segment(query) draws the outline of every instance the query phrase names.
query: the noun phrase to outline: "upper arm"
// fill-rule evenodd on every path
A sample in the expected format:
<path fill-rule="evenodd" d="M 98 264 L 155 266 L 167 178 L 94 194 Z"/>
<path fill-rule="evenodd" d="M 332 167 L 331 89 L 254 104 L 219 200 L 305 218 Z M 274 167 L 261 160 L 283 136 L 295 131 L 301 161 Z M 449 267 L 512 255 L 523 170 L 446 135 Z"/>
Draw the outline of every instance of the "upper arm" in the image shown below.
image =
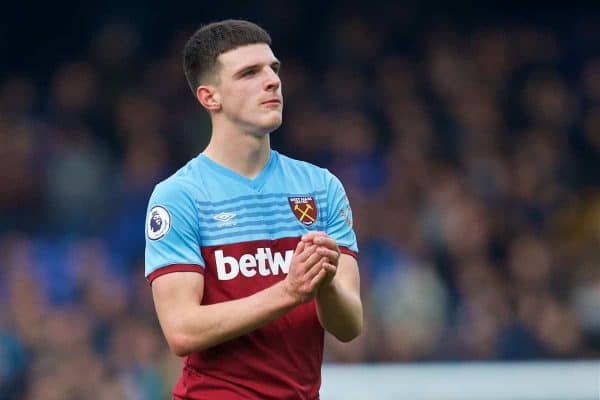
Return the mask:
<path fill-rule="evenodd" d="M 204 261 L 200 251 L 201 248 L 197 208 L 193 200 L 184 186 L 180 182 L 166 181 L 156 186 L 148 204 L 146 224 L 145 275 L 151 283 L 156 277 L 168 272 L 179 271 L 188 271 L 203 272 Z"/>
<path fill-rule="evenodd" d="M 152 293 L 156 311 L 163 332 L 170 346 L 177 352 L 177 347 L 182 345 L 181 328 L 186 320 L 186 316 L 190 312 L 197 312 L 197 306 L 201 304 L 204 288 L 204 278 L 203 274 L 195 272 L 176 272 L 158 276 L 152 283 Z"/>
<path fill-rule="evenodd" d="M 345 289 L 349 290 L 354 294 L 360 297 L 360 278 L 357 260 L 352 256 L 347 254 L 341 253 L 338 263 L 338 268 L 336 274 L 336 278 L 339 284 L 341 284 Z"/>
<path fill-rule="evenodd" d="M 343 253 L 354 255 L 356 257 L 358 253 L 358 248 L 356 236 L 353 227 L 352 213 L 349 201 L 342 184 L 338 178 L 331 174 L 328 174 L 329 183 L 327 191 L 328 213 L 326 233 L 335 240 Z"/>
<path fill-rule="evenodd" d="M 337 282 L 360 298 L 360 282 L 359 269 L 357 260 L 358 252 L 358 248 L 356 235 L 353 229 L 353 221 L 352 213 L 348 197 L 340 180 L 332 174 L 329 175 L 330 181 L 328 187 L 328 204 L 329 214 L 327 224 L 327 234 L 335 240 L 341 252 L 336 275 Z"/>

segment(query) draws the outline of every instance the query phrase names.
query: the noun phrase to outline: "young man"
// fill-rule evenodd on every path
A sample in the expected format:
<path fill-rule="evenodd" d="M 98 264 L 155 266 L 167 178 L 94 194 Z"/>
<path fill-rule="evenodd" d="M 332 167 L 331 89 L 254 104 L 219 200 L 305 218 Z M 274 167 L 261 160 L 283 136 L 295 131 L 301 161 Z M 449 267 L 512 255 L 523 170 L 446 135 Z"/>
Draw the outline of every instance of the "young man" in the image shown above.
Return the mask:
<path fill-rule="evenodd" d="M 270 49 L 271 39 L 263 29 L 248 21 L 228 20 L 203 26 L 188 41 L 184 50 L 184 71 L 196 99 L 210 115 L 212 122 L 211 141 L 205 150 L 172 176 L 157 185 L 149 201 L 146 229 L 146 277 L 150 281 L 158 319 L 171 349 L 179 356 L 186 356 L 183 372 L 174 389 L 175 399 L 245 400 L 252 399 L 319 399 L 324 329 L 343 341 L 354 339 L 362 329 L 362 305 L 360 300 L 356 242 L 349 203 L 339 180 L 326 170 L 279 154 L 270 148 L 269 134 L 281 125 L 283 104 L 278 61 Z"/>

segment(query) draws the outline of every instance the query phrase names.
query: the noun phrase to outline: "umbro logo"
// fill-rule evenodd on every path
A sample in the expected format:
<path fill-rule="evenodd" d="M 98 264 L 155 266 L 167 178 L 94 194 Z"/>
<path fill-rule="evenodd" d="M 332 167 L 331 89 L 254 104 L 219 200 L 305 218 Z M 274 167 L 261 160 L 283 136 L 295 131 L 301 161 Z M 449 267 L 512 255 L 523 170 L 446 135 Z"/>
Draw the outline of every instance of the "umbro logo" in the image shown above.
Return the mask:
<path fill-rule="evenodd" d="M 236 215 L 235 213 L 227 212 L 222 212 L 218 214 L 216 214 L 213 218 L 218 221 L 219 221 L 218 225 L 219 227 L 224 226 L 234 225 L 234 223 L 232 220 Z"/>

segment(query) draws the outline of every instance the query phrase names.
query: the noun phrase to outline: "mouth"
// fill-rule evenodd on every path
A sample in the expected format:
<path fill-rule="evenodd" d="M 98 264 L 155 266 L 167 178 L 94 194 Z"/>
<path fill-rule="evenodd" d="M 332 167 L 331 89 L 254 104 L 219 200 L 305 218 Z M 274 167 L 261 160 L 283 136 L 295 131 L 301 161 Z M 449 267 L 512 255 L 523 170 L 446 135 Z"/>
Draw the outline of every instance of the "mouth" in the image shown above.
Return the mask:
<path fill-rule="evenodd" d="M 281 104 L 281 100 L 277 99 L 272 99 L 263 102 L 260 104 L 269 105 L 279 105 Z"/>

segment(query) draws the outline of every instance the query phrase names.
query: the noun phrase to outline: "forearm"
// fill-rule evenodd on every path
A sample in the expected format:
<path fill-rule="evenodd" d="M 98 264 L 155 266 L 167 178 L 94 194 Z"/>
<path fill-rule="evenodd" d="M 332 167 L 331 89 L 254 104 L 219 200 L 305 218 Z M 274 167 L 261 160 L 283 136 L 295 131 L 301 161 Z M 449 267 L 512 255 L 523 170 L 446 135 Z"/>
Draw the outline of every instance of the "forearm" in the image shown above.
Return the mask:
<path fill-rule="evenodd" d="M 181 310 L 177 310 L 178 320 L 171 324 L 173 336 L 168 339 L 171 346 L 177 355 L 183 356 L 193 352 L 204 350 L 248 333 L 278 318 L 297 305 L 297 300 L 290 296 L 281 282 L 245 298 L 208 305 L 193 305 Z"/>
<path fill-rule="evenodd" d="M 319 320 L 323 328 L 340 340 L 344 342 L 351 341 L 359 335 L 362 329 L 363 321 L 363 315 L 361 299 L 358 293 L 347 288 L 334 279 L 331 284 L 320 289 L 316 297 L 317 311 Z"/>

